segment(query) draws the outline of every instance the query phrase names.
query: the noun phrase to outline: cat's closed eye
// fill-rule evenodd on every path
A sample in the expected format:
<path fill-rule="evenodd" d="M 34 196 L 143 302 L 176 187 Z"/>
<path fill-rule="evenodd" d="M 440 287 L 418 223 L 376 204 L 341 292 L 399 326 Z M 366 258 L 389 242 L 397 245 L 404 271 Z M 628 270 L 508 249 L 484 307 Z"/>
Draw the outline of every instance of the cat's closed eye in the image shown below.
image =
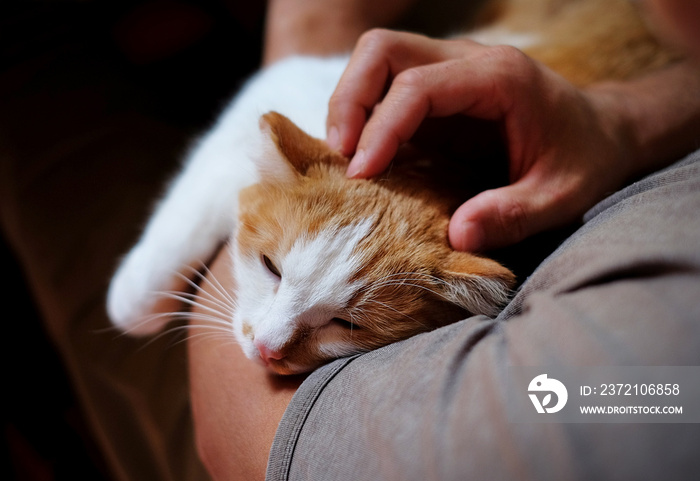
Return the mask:
<path fill-rule="evenodd" d="M 279 278 L 282 278 L 281 273 L 279 269 L 277 267 L 270 259 L 270 258 L 265 255 L 262 255 L 262 259 L 263 263 L 266 267 L 270 273 Z"/>
<path fill-rule="evenodd" d="M 360 328 L 361 327 L 349 321 L 345 320 L 341 318 L 336 317 L 331 320 L 331 322 L 345 329 L 350 330 L 355 330 Z"/>

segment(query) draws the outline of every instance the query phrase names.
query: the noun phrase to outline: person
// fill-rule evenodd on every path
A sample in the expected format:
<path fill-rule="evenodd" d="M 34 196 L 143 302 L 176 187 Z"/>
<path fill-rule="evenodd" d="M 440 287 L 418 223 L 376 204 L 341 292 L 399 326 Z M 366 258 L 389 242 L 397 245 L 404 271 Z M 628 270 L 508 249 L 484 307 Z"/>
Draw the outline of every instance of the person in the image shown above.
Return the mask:
<path fill-rule="evenodd" d="M 353 158 L 347 174 L 352 177 L 370 177 L 385 169 L 400 143 L 410 140 L 427 117 L 461 114 L 500 120 L 510 143 L 511 184 L 482 194 L 466 202 L 453 216 L 448 237 L 456 249 L 485 250 L 512 243 L 583 216 L 584 224 L 535 270 L 497 319 L 477 317 L 359 356 L 330 363 L 304 378 L 279 378 L 245 359 L 236 346 L 199 338 L 189 344 L 191 390 L 198 448 L 214 479 L 543 479 L 691 479 L 700 467 L 692 447 L 700 441 L 700 431 L 695 424 L 529 424 L 509 421 L 507 403 L 516 391 L 507 366 L 525 366 L 668 365 L 698 365 L 700 345 L 697 326 L 700 310 L 695 299 L 700 289 L 700 152 L 696 152 L 700 122 L 700 72 L 695 60 L 684 61 L 634 81 L 603 83 L 581 91 L 512 49 L 438 40 L 406 33 L 374 30 L 362 36 L 329 105 L 328 143 Z M 226 286 L 228 260 L 224 252 L 212 264 L 213 277 Z M 527 80 L 514 85 L 496 70 L 506 64 Z M 695 10 L 692 2 L 657 2 L 652 6 L 664 12 L 679 5 Z M 692 52 L 695 30 L 686 27 L 683 39 Z M 485 86 L 488 81 L 491 94 L 473 102 Z M 205 281 L 202 289 L 216 298 L 216 289 Z"/>

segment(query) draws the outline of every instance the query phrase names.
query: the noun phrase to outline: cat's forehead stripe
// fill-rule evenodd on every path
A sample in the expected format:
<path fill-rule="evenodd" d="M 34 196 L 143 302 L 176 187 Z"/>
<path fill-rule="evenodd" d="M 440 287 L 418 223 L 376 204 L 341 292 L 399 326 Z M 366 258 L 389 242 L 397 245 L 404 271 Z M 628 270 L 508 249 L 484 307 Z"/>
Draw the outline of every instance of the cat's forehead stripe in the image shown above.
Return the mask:
<path fill-rule="evenodd" d="M 332 299 L 339 304 L 347 302 L 358 287 L 350 282 L 354 275 L 362 266 L 362 257 L 356 250 L 358 243 L 368 235 L 374 224 L 374 219 L 366 219 L 343 227 L 328 227 L 318 232 L 312 237 L 305 236 L 296 241 L 282 262 L 285 279 L 303 288 L 314 300 L 327 299 Z"/>

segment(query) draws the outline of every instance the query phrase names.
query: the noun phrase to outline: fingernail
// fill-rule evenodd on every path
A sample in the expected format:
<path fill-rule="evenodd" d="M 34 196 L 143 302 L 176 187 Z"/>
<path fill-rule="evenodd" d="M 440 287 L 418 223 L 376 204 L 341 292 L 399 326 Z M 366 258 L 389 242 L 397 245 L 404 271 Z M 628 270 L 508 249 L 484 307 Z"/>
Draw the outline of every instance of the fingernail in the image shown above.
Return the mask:
<path fill-rule="evenodd" d="M 336 151 L 340 151 L 342 147 L 340 140 L 340 136 L 337 127 L 333 126 L 328 130 L 327 137 L 326 141 L 328 145 L 331 149 Z"/>
<path fill-rule="evenodd" d="M 366 154 L 364 150 L 358 150 L 349 165 L 346 173 L 347 177 L 353 178 L 358 176 L 362 174 L 366 167 Z"/>
<path fill-rule="evenodd" d="M 485 234 L 482 226 L 477 223 L 470 221 L 468 221 L 461 224 L 456 234 L 455 238 L 450 239 L 454 248 L 461 251 L 472 252 L 478 252 L 482 250 L 485 244 Z"/>

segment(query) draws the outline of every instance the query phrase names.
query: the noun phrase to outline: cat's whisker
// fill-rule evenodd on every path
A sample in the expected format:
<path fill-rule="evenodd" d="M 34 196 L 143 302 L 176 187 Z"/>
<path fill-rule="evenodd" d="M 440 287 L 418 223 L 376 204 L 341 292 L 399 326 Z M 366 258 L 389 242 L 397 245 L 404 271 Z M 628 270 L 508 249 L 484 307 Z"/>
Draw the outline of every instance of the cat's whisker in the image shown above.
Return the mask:
<path fill-rule="evenodd" d="M 231 333 L 222 331 L 221 328 L 212 328 L 207 325 L 183 325 L 170 328 L 167 332 L 172 332 L 177 333 L 182 332 L 186 334 L 185 336 L 177 341 L 174 345 L 192 341 L 217 340 L 223 343 L 229 343 L 232 339 L 235 340 Z M 192 332 L 196 329 L 198 332 L 194 333 Z"/>
<path fill-rule="evenodd" d="M 356 315 L 352 312 L 348 312 L 348 318 L 349 316 L 351 322 L 350 329 L 350 337 L 352 338 L 353 333 L 354 331 L 354 327 L 357 325 L 361 325 L 361 324 L 357 322 L 358 317 L 361 317 Z"/>
<path fill-rule="evenodd" d="M 407 318 L 413 321 L 427 329 L 429 326 L 425 323 L 416 319 L 413 317 L 387 304 L 377 300 L 373 299 L 369 299 L 368 301 L 382 306 L 389 310 L 391 310 L 402 316 Z"/>
<path fill-rule="evenodd" d="M 188 319 L 189 324 L 171 327 L 165 332 L 184 332 L 188 335 L 179 342 L 198 339 L 218 339 L 228 342 L 232 340 L 235 342 L 235 337 L 232 330 L 231 323 L 223 320 L 217 317 L 206 314 L 194 313 L 184 311 L 174 313 Z"/>
<path fill-rule="evenodd" d="M 219 316 L 210 314 L 196 312 L 187 312 L 185 316 L 189 322 L 203 320 L 207 322 L 223 326 L 230 325 L 232 324 Z"/>
<path fill-rule="evenodd" d="M 138 336 L 137 333 L 145 326 L 156 321 L 160 321 L 164 318 L 169 318 L 168 322 L 175 319 L 175 315 L 171 311 L 166 313 L 154 313 L 144 317 L 144 318 L 137 322 L 132 324 L 128 328 L 120 327 L 109 328 L 110 331 L 116 331 L 118 335 L 117 337 L 128 336 Z"/>
<path fill-rule="evenodd" d="M 233 306 L 237 305 L 236 304 L 236 299 L 229 289 L 226 289 L 221 283 L 211 270 L 205 265 L 203 268 L 207 274 L 204 279 L 219 295 L 227 301 Z"/>
<path fill-rule="evenodd" d="M 190 326 L 197 327 L 202 327 L 216 329 L 232 333 L 233 331 L 231 322 L 217 317 L 204 314 L 194 313 L 187 318 L 190 322 Z"/>
<path fill-rule="evenodd" d="M 409 280 L 417 281 L 424 280 L 429 280 L 442 285 L 450 285 L 447 281 L 431 274 L 429 274 L 418 272 L 402 272 L 398 273 L 393 273 L 378 279 L 377 281 L 368 286 L 369 287 L 379 285 L 384 282 L 392 282 L 397 280 L 391 278 L 401 276 L 412 276 L 416 279 L 409 278 Z"/>
<path fill-rule="evenodd" d="M 217 328 L 207 325 L 197 325 L 195 326 L 189 326 L 188 333 L 188 338 L 191 339 L 201 338 L 205 337 L 210 338 L 218 338 L 228 340 L 235 340 L 232 331 L 221 328 Z"/>
<path fill-rule="evenodd" d="M 437 284 L 448 286 L 449 283 L 433 275 L 416 272 L 401 272 L 387 275 L 374 282 L 364 285 L 359 292 L 370 292 L 389 286 L 402 286 L 409 282 L 416 283 L 414 282 L 431 281 Z M 439 294 L 437 291 L 431 291 L 435 294 Z M 398 276 L 404 276 L 398 279 L 397 278 Z M 423 286 L 423 288 L 428 289 L 427 287 Z M 415 284 L 410 284 L 415 286 Z"/>
<path fill-rule="evenodd" d="M 204 304 L 201 299 L 192 294 L 183 293 L 178 291 L 161 291 L 156 294 L 164 297 L 176 300 L 189 305 L 224 317 L 233 314 L 233 310 L 224 305 L 221 306 L 224 310 L 217 309 L 209 305 Z M 211 302 L 210 300 L 205 302 Z"/>
<path fill-rule="evenodd" d="M 214 299 L 207 299 L 197 295 L 188 295 L 181 299 L 182 293 L 176 292 L 164 292 L 163 295 L 166 295 L 171 298 L 177 299 L 195 308 L 198 308 L 206 310 L 210 312 L 215 312 L 223 317 L 233 316 L 234 308 L 222 302 L 218 302 Z"/>
<path fill-rule="evenodd" d="M 198 270 L 190 266 L 185 266 L 193 275 L 197 277 L 203 282 L 209 284 L 219 296 L 232 305 L 236 303 L 235 299 L 229 291 L 223 287 L 220 282 L 206 264 L 202 263 L 200 270 Z M 200 288 L 200 292 L 204 294 L 208 297 L 215 298 L 214 295 Z M 193 285 L 197 285 L 191 281 Z"/>
<path fill-rule="evenodd" d="M 140 350 L 144 349 L 161 340 L 169 336 L 177 335 L 179 331 L 182 331 L 185 326 L 171 326 L 162 330 L 155 335 L 149 338 L 139 349 Z M 177 312 L 172 313 L 165 313 L 152 316 L 147 316 L 157 319 L 165 317 L 171 317 L 173 320 L 181 318 L 179 315 L 184 313 Z M 180 339 L 172 338 L 172 346 L 177 345 L 187 339 Z M 148 320 L 143 323 L 149 322 Z"/>
<path fill-rule="evenodd" d="M 446 301 L 450 302 L 449 297 L 444 294 L 440 292 L 423 285 L 408 282 L 409 280 L 413 282 L 413 278 L 408 280 L 402 280 L 401 282 L 395 281 L 397 282 L 388 282 L 376 287 L 384 287 L 396 285 L 397 286 L 406 286 L 415 287 L 426 291 Z"/>
<path fill-rule="evenodd" d="M 220 329 L 213 329 L 208 326 L 199 326 L 195 333 L 193 329 L 188 330 L 188 342 L 196 342 L 215 341 L 223 345 L 238 345 L 238 340 L 233 336 L 231 331 L 223 331 Z"/>
<path fill-rule="evenodd" d="M 223 303 L 212 294 L 200 288 L 198 284 L 184 274 L 177 272 L 176 275 L 178 277 L 188 284 L 193 290 L 192 292 L 188 292 L 182 291 L 181 294 L 190 298 L 199 297 L 213 303 L 218 304 Z"/>
<path fill-rule="evenodd" d="M 178 271 L 177 276 L 184 280 L 189 285 L 195 289 L 195 293 L 180 292 L 184 296 L 198 297 L 204 299 L 211 303 L 224 308 L 228 310 L 231 306 L 205 290 L 202 289 L 188 277 Z M 192 271 L 204 281 L 208 281 L 206 277 L 201 275 L 197 270 L 188 266 Z"/>

